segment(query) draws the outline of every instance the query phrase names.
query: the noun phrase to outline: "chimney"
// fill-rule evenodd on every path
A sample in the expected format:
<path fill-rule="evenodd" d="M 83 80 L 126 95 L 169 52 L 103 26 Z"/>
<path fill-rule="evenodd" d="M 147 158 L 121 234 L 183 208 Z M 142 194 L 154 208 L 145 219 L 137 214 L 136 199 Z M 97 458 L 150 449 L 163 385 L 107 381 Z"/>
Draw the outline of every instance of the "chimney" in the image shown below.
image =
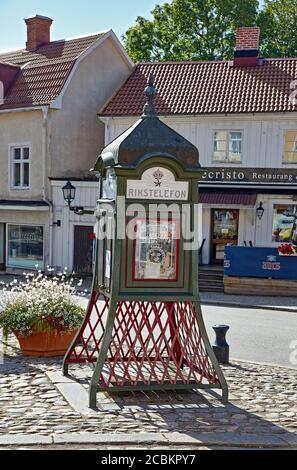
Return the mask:
<path fill-rule="evenodd" d="M 259 64 L 258 58 L 259 54 L 260 27 L 240 27 L 236 29 L 236 48 L 234 52 L 234 57 L 233 66 L 254 66 Z"/>
<path fill-rule="evenodd" d="M 26 49 L 31 52 L 35 51 L 42 45 L 46 44 L 50 42 L 50 28 L 53 21 L 52 19 L 40 15 L 36 15 L 33 17 L 29 17 L 24 20 L 27 26 L 27 36 Z"/>

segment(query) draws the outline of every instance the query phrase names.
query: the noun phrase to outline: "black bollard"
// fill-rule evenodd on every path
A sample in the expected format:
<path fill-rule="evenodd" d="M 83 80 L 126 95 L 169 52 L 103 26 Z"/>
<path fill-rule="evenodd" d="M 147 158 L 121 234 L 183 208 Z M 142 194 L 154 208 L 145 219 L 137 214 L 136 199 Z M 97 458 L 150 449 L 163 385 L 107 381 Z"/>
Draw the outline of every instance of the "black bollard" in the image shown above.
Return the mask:
<path fill-rule="evenodd" d="M 228 364 L 229 362 L 229 346 L 227 342 L 226 341 L 226 334 L 229 329 L 229 326 L 225 325 L 216 325 L 212 327 L 215 332 L 216 336 L 216 338 L 213 347 L 214 352 L 217 359 L 220 364 Z"/>

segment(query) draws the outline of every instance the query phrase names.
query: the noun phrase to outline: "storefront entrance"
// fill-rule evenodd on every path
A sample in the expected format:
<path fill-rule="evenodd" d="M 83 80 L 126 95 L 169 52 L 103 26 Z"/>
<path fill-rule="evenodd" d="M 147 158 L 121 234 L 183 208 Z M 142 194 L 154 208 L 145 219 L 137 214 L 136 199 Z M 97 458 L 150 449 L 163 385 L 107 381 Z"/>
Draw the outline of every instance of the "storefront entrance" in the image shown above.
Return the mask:
<path fill-rule="evenodd" d="M 92 226 L 74 225 L 74 257 L 73 268 L 75 273 L 86 274 L 92 274 L 93 252 L 93 234 L 94 230 Z"/>
<path fill-rule="evenodd" d="M 225 245 L 237 245 L 238 241 L 238 232 L 239 214 L 239 210 L 227 209 L 212 209 L 211 226 L 211 263 L 223 264 L 224 256 L 224 249 Z"/>
<path fill-rule="evenodd" d="M 0 270 L 5 270 L 5 225 L 4 223 L 0 223 Z"/>

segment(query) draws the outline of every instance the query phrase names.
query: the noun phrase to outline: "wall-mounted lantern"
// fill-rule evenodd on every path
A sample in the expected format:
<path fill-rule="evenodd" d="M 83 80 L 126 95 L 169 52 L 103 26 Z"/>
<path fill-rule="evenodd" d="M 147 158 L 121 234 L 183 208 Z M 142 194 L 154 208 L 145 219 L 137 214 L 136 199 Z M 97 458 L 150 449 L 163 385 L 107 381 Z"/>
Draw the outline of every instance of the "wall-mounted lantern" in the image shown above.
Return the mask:
<path fill-rule="evenodd" d="M 73 184 L 69 181 L 62 187 L 63 197 L 64 199 L 67 203 L 70 210 L 74 212 L 78 215 L 89 214 L 94 214 L 94 210 L 85 210 L 84 207 L 80 206 L 71 206 L 71 205 L 75 198 L 76 192 L 76 187 L 72 185 Z"/>
<path fill-rule="evenodd" d="M 262 200 L 259 204 L 259 205 L 256 209 L 257 216 L 259 220 L 261 220 L 263 216 L 264 212 L 263 204 Z"/>

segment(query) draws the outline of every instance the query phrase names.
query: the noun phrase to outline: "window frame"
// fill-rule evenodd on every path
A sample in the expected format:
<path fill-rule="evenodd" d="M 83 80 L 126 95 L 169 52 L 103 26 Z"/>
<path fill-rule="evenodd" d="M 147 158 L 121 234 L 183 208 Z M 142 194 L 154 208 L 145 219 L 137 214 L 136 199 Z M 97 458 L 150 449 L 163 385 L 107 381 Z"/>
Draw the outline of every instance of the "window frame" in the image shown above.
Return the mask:
<path fill-rule="evenodd" d="M 21 143 L 17 143 L 9 144 L 9 179 L 8 184 L 10 190 L 31 190 L 31 142 L 23 142 Z M 20 186 L 15 186 L 15 164 L 20 163 Z M 28 173 L 29 182 L 28 186 L 24 186 L 24 163 L 27 163 L 29 168 Z M 21 149 L 21 156 L 20 160 L 15 160 L 14 153 L 15 149 Z M 29 158 L 24 160 L 23 153 L 25 148 L 29 148 Z"/>
<path fill-rule="evenodd" d="M 222 164 L 224 163 L 241 164 L 243 160 L 244 137 L 244 130 L 242 129 L 225 129 L 219 128 L 213 130 L 212 143 L 212 163 L 216 164 L 218 163 Z M 215 152 L 214 148 L 215 146 L 215 133 L 217 133 L 218 132 L 226 132 L 226 144 L 225 159 L 223 160 L 216 159 L 214 154 Z M 230 145 L 231 139 L 230 137 L 231 133 L 235 133 L 236 132 L 241 133 L 241 150 L 240 159 L 238 160 L 234 160 L 230 159 Z"/>
<path fill-rule="evenodd" d="M 284 129 L 283 134 L 282 156 L 282 163 L 290 165 L 291 164 L 297 164 L 297 129 Z M 290 132 L 295 132 L 296 134 L 294 143 L 296 148 L 296 151 L 291 151 L 288 153 L 296 153 L 296 159 L 293 161 L 288 161 L 286 158 L 286 153 L 287 153 L 285 149 L 286 147 L 287 137 L 287 133 L 289 133 Z"/>
<path fill-rule="evenodd" d="M 42 266 L 37 269 L 39 269 L 44 270 L 45 266 L 45 252 L 46 232 L 46 228 L 45 224 L 23 223 L 7 223 L 6 226 L 6 245 L 5 250 L 6 262 L 6 266 L 12 269 L 20 269 L 35 270 L 35 266 L 34 268 L 26 266 L 14 266 L 10 264 L 9 263 L 9 227 L 12 226 L 19 226 L 24 227 L 22 226 L 33 227 L 42 227 L 43 231 L 43 255 Z"/>

